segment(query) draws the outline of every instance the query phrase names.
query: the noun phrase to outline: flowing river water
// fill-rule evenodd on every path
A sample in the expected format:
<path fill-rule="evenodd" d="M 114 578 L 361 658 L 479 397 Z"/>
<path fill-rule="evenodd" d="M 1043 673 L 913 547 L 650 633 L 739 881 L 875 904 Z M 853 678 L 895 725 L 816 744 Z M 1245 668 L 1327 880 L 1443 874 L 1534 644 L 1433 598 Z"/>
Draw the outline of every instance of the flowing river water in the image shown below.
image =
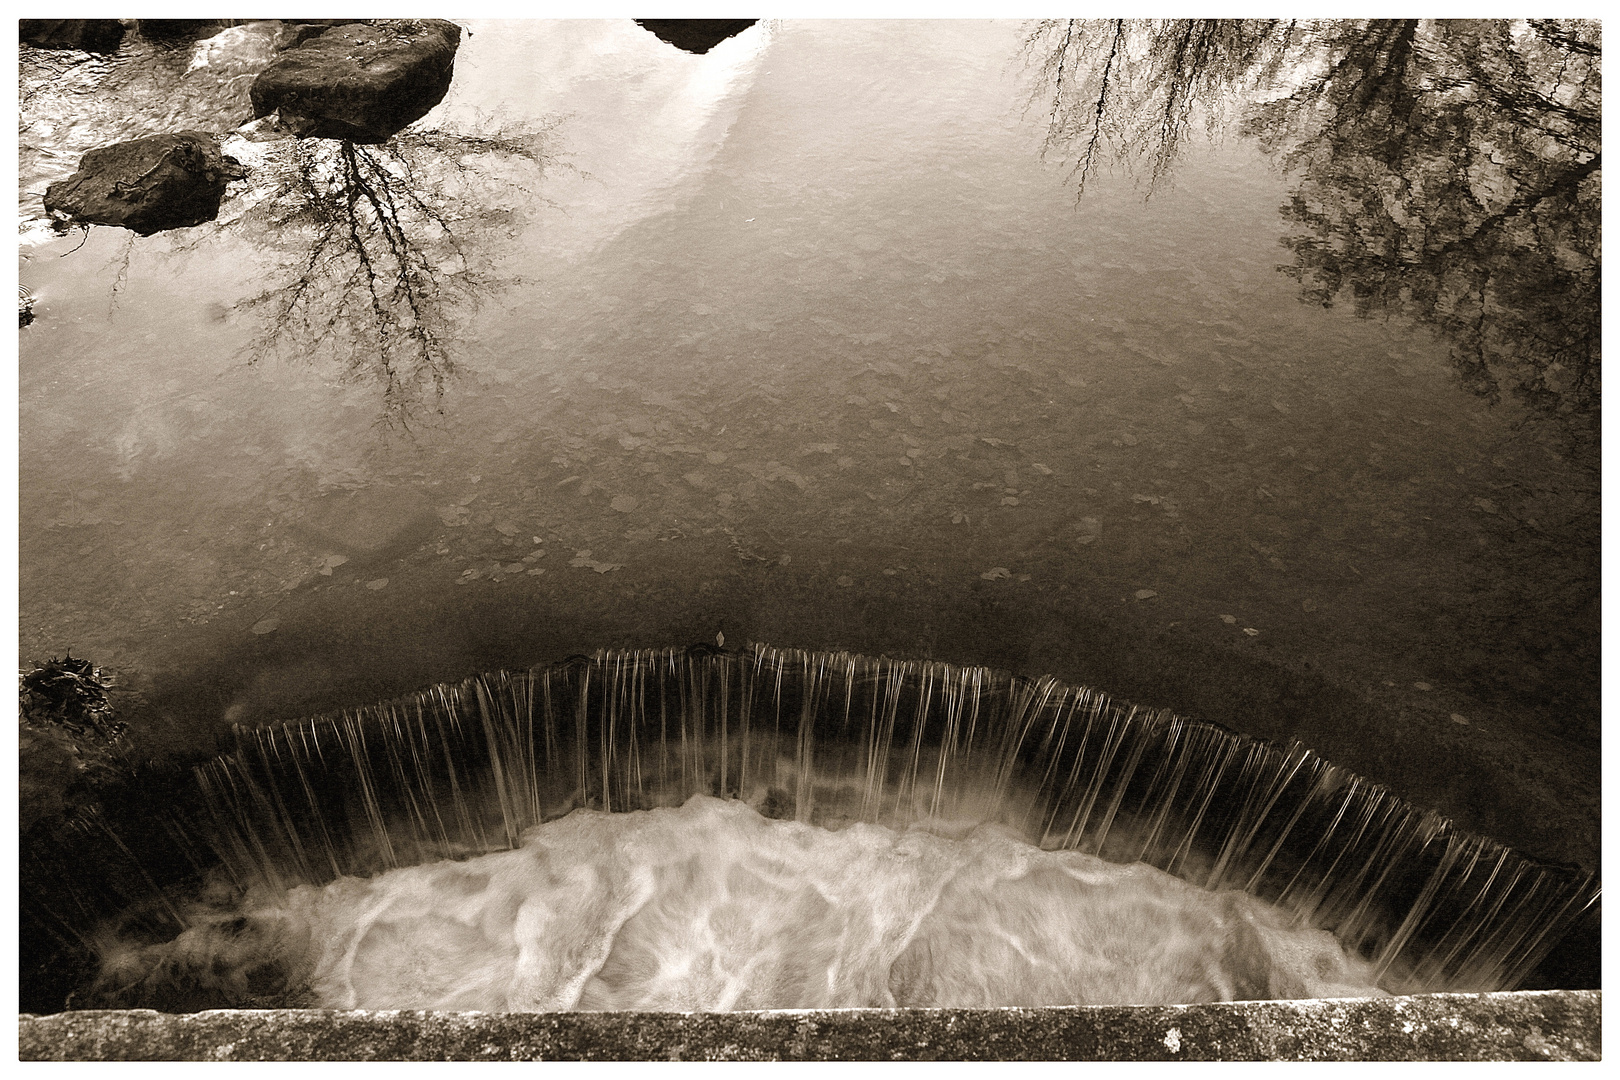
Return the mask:
<path fill-rule="evenodd" d="M 1272 738 L 1292 738 L 1538 856 L 1596 863 L 1596 493 L 1567 446 L 1460 388 L 1438 336 L 1405 322 L 1303 303 L 1281 246 L 1290 175 L 1237 134 L 1191 144 L 1170 183 L 1151 195 L 1121 171 L 1091 179 L 1079 201 L 1065 164 L 1045 158 L 1019 23 L 763 21 L 704 55 L 680 53 L 627 20 L 467 24 L 449 95 L 421 127 L 528 139 L 541 161 L 505 161 L 463 226 L 463 261 L 439 264 L 481 302 L 445 308 L 442 378 L 388 392 L 375 364 L 254 352 L 275 325 L 247 301 L 286 278 L 293 235 L 228 202 L 220 224 L 142 238 L 104 227 L 59 238 L 40 228 L 37 193 L 91 145 L 148 132 L 151 93 L 83 119 L 82 96 L 46 86 L 24 110 L 22 281 L 39 297 L 20 344 L 20 646 L 25 661 L 72 649 L 114 670 L 142 702 L 137 736 L 152 755 L 192 756 L 232 723 L 280 720 L 601 647 L 754 640 L 1050 672 Z M 259 48 L 241 27 L 235 46 L 128 60 L 125 87 L 163 76 L 207 91 L 169 99 L 182 124 L 226 131 L 243 120 L 241 80 Z M 689 809 L 697 830 L 766 829 L 705 804 Z M 1039 880 L 1084 882 L 1091 871 L 1052 864 Z M 805 842 L 778 821 L 760 850 Z M 225 147 L 253 165 L 265 145 L 236 138 Z M 867 834 L 824 844 L 903 843 Z"/>

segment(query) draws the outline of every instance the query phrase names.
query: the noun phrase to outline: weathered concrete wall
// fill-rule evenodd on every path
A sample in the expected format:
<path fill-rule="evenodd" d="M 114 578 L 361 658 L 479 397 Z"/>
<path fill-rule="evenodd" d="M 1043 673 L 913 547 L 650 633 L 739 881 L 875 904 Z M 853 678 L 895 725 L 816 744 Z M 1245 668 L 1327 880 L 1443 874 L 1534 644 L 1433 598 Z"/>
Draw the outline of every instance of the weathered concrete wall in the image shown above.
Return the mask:
<path fill-rule="evenodd" d="M 498 1014 L 413 1012 L 225 1011 L 173 1015 L 144 1011 L 77 1012 L 20 1018 L 19 1056 L 23 1060 L 1257 1060 L 1598 1060 L 1600 1056 L 1600 991 L 1543 991 L 1471 995 L 1430 995 L 1398 998 L 1207 1004 L 1194 1006 L 743 1013 L 723 1014 L 617 1013 Z"/>

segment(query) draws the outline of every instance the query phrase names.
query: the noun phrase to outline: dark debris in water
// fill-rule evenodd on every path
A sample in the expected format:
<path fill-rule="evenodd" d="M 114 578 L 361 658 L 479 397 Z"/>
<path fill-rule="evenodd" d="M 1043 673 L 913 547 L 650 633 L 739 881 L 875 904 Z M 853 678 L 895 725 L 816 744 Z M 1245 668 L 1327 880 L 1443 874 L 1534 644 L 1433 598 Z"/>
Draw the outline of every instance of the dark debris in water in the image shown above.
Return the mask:
<path fill-rule="evenodd" d="M 110 743 L 122 737 L 125 726 L 114 719 L 114 710 L 109 694 L 113 681 L 86 659 L 72 657 L 70 651 L 61 659 L 54 659 L 23 674 L 21 680 L 22 716 L 25 722 L 41 726 L 57 726 L 77 737 Z"/>
<path fill-rule="evenodd" d="M 126 725 L 117 719 L 109 692 L 113 682 L 90 661 L 66 655 L 23 673 L 20 685 L 19 769 L 19 826 L 24 834 L 40 823 L 73 822 L 97 810 L 100 790 L 123 781 L 130 771 Z"/>

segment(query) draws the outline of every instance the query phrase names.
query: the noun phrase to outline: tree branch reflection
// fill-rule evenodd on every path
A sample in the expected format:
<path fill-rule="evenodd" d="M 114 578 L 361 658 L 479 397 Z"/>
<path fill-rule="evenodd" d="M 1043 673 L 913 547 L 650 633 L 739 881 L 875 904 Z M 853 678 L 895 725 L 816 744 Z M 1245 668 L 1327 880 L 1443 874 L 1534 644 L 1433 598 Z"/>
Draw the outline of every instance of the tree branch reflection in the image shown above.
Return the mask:
<path fill-rule="evenodd" d="M 1081 194 L 1093 172 L 1107 162 L 1145 171 L 1150 194 L 1165 179 L 1201 120 L 1212 124 L 1218 116 L 1210 110 L 1230 96 L 1275 78 L 1297 33 L 1298 23 L 1280 20 L 1109 20 L 1039 20 L 1028 31 L 1022 51 L 1026 62 L 1039 68 L 1029 106 L 1049 102 L 1045 148 L 1047 154 L 1075 154 L 1072 175 Z"/>
<path fill-rule="evenodd" d="M 407 428 L 425 405 L 437 408 L 458 365 L 452 345 L 458 319 L 467 316 L 502 284 L 496 272 L 496 235 L 514 236 L 523 206 L 538 201 L 529 185 L 545 171 L 544 132 L 526 137 L 456 134 L 433 130 L 402 133 L 381 146 L 320 139 L 282 140 L 272 144 L 257 179 L 262 186 L 241 224 L 259 230 L 265 242 L 280 253 L 285 279 L 237 306 L 261 315 L 263 330 L 247 349 L 252 362 L 271 355 L 335 359 L 349 379 L 375 383 L 382 391 L 380 425 Z"/>
<path fill-rule="evenodd" d="M 1149 194 L 1164 181 L 1200 117 L 1212 127 L 1232 116 L 1294 175 L 1294 188 L 1284 210 L 1293 265 L 1279 268 L 1300 282 L 1302 299 L 1329 306 L 1347 299 L 1362 316 L 1395 314 L 1432 326 L 1447 339 L 1463 386 L 1494 403 L 1508 393 L 1581 444 L 1595 444 L 1600 400 L 1600 34 L 1598 24 L 1572 20 L 1311 20 L 1113 20 L 1039 23 L 1026 38 L 1026 56 L 1039 62 L 1035 96 L 1050 103 L 1046 151 L 1072 155 L 1079 189 L 1104 159 L 1147 167 Z"/>

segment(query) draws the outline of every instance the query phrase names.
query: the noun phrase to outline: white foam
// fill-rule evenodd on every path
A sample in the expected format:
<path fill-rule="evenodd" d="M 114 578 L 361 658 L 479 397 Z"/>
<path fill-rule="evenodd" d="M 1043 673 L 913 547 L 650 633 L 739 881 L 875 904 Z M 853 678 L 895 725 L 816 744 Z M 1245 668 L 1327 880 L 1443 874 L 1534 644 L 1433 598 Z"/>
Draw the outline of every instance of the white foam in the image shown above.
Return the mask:
<path fill-rule="evenodd" d="M 1118 866 L 1076 852 L 1047 852 L 986 826 L 958 839 L 862 824 L 838 831 L 762 817 L 743 803 L 698 796 L 677 809 L 611 814 L 583 810 L 529 831 L 517 850 L 409 868 L 254 899 L 248 919 L 278 927 L 278 941 L 310 942 L 308 955 L 287 965 L 307 972 L 321 1007 L 484 1010 L 645 1009 L 718 1011 L 735 1009 L 1177 1003 L 1252 998 L 1378 995 L 1369 966 L 1347 955 L 1327 932 L 1290 926 L 1283 914 L 1240 892 L 1208 893 L 1146 865 Z"/>

